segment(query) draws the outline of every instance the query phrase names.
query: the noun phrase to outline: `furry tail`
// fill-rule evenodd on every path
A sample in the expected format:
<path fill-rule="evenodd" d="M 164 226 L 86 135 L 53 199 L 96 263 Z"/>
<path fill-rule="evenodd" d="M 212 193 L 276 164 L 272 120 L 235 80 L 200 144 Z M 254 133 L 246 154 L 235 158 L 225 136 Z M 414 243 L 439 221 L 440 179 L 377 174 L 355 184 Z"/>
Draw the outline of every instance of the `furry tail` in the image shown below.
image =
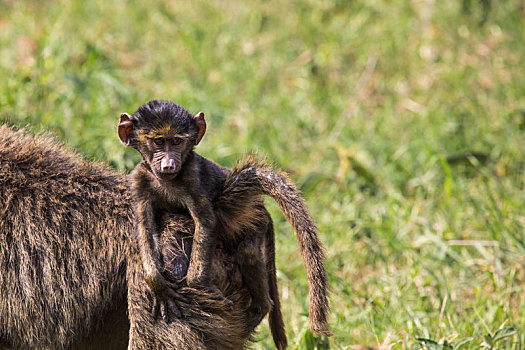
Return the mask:
<path fill-rule="evenodd" d="M 324 254 L 322 245 L 317 236 L 317 228 L 308 212 L 306 205 L 299 191 L 286 175 L 276 171 L 261 161 L 256 160 L 253 156 L 237 164 L 226 180 L 220 200 L 224 205 L 236 205 L 236 209 L 239 210 L 238 204 L 250 202 L 250 198 L 263 194 L 271 196 L 279 206 L 283 213 L 294 229 L 305 265 L 308 279 L 310 300 L 309 312 L 310 318 L 310 330 L 317 334 L 331 335 L 327 325 L 327 317 L 329 308 L 327 299 L 328 281 L 324 263 Z"/>

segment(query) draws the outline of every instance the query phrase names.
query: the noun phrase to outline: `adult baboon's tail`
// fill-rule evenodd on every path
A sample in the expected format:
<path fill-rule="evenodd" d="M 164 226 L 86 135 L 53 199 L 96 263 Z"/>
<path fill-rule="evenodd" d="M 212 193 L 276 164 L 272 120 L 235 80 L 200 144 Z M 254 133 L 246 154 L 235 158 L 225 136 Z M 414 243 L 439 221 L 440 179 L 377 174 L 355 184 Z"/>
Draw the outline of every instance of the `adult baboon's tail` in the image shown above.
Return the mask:
<path fill-rule="evenodd" d="M 327 325 L 327 316 L 329 308 L 327 299 L 328 289 L 328 280 L 325 268 L 323 247 L 317 236 L 317 228 L 308 212 L 306 205 L 299 191 L 286 175 L 275 170 L 261 161 L 257 160 L 253 157 L 248 157 L 245 161 L 239 162 L 227 178 L 219 201 L 225 204 L 236 205 L 244 202 L 249 203 L 251 198 L 255 198 L 261 194 L 269 195 L 275 200 L 294 229 L 305 265 L 308 279 L 310 300 L 309 314 L 311 331 L 318 334 L 331 335 Z M 245 197 L 246 201 L 238 200 Z"/>

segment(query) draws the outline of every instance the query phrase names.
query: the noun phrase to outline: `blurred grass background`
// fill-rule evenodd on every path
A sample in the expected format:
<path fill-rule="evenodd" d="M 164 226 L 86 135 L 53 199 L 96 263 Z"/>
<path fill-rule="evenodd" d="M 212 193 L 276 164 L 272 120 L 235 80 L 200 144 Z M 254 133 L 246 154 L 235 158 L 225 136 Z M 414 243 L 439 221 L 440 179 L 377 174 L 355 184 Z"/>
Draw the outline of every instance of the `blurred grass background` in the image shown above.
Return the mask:
<path fill-rule="evenodd" d="M 370 0 L 180 1 L 0 1 L 0 121 L 37 132 L 47 131 L 90 158 L 129 172 L 138 160 L 136 153 L 121 146 L 115 130 L 120 112 L 131 112 L 150 99 L 172 99 L 194 112 L 205 111 L 209 129 L 197 152 L 227 167 L 254 149 L 291 174 L 304 193 L 326 247 L 332 292 L 330 321 L 335 334 L 328 345 L 325 339 L 313 339 L 307 330 L 307 284 L 303 264 L 291 229 L 272 201 L 267 201 L 276 222 L 278 277 L 287 332 L 294 349 L 464 348 L 523 348 L 525 343 L 525 244 L 524 227 L 525 141 L 525 4 L 520 0 L 416 0 L 406 1 Z M 274 348 L 265 320 L 260 329 L 256 349 Z M 497 329 L 515 327 L 507 336 L 496 339 Z"/>

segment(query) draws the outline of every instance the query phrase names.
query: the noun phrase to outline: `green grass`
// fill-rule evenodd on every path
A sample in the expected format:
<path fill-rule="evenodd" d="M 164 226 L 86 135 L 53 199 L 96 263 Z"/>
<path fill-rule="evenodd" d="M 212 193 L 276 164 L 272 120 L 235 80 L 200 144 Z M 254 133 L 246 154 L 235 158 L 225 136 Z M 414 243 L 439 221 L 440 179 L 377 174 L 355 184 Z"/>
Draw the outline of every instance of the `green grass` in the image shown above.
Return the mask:
<path fill-rule="evenodd" d="M 522 0 L 495 0 L 484 23 L 482 2 L 472 1 L 469 12 L 462 11 L 462 1 L 315 0 L 150 2 L 93 0 L 89 1 L 4 1 L 0 3 L 0 120 L 38 132 L 46 130 L 92 159 L 105 161 L 118 169 L 130 170 L 139 159 L 120 144 L 115 130 L 120 112 L 132 112 L 141 104 L 153 98 L 175 100 L 194 112 L 205 111 L 210 129 L 197 151 L 225 166 L 232 166 L 236 159 L 255 149 L 291 174 L 302 189 L 326 247 L 332 292 L 330 321 L 335 335 L 327 346 L 325 340 L 311 338 L 307 330 L 307 282 L 294 235 L 275 205 L 267 201 L 276 222 L 278 279 L 288 337 L 300 349 L 364 349 L 389 348 L 412 349 L 487 348 L 522 349 L 525 343 L 525 234 L 525 139 L 525 11 Z M 256 349 L 273 348 L 266 321 L 260 328 Z"/>

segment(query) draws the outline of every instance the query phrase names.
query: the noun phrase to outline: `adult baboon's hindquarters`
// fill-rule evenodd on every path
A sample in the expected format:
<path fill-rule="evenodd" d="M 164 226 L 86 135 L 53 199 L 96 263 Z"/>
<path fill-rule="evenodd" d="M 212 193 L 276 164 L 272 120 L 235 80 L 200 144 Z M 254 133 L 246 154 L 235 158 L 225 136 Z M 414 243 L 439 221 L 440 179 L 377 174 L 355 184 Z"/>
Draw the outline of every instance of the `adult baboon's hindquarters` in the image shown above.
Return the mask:
<path fill-rule="evenodd" d="M 217 282 L 227 296 L 231 289 L 241 294 L 230 296 L 235 303 L 232 311 L 220 314 L 205 296 L 189 289 L 195 303 L 183 311 L 188 316 L 174 323 L 157 324 L 148 310 L 151 306 L 142 277 L 137 277 L 142 268 L 132 242 L 133 219 L 126 179 L 122 174 L 83 160 L 78 154 L 66 150 L 47 137 L 26 135 L 21 131 L 14 131 L 5 125 L 0 127 L 0 286 L 0 346 L 19 349 L 38 348 L 124 348 L 128 346 L 129 323 L 126 313 L 128 299 L 131 324 L 130 348 L 137 348 L 151 340 L 144 337 L 155 336 L 156 346 L 167 348 L 181 346 L 199 349 L 210 348 L 221 348 L 220 344 L 232 344 L 234 339 L 242 347 L 247 337 L 245 327 L 234 328 L 242 322 L 248 295 L 243 288 L 231 288 L 222 282 Z M 183 221 L 175 219 L 171 224 L 174 231 L 185 230 Z M 215 261 L 218 277 L 225 267 Z M 232 286 L 239 279 L 232 278 Z"/>

